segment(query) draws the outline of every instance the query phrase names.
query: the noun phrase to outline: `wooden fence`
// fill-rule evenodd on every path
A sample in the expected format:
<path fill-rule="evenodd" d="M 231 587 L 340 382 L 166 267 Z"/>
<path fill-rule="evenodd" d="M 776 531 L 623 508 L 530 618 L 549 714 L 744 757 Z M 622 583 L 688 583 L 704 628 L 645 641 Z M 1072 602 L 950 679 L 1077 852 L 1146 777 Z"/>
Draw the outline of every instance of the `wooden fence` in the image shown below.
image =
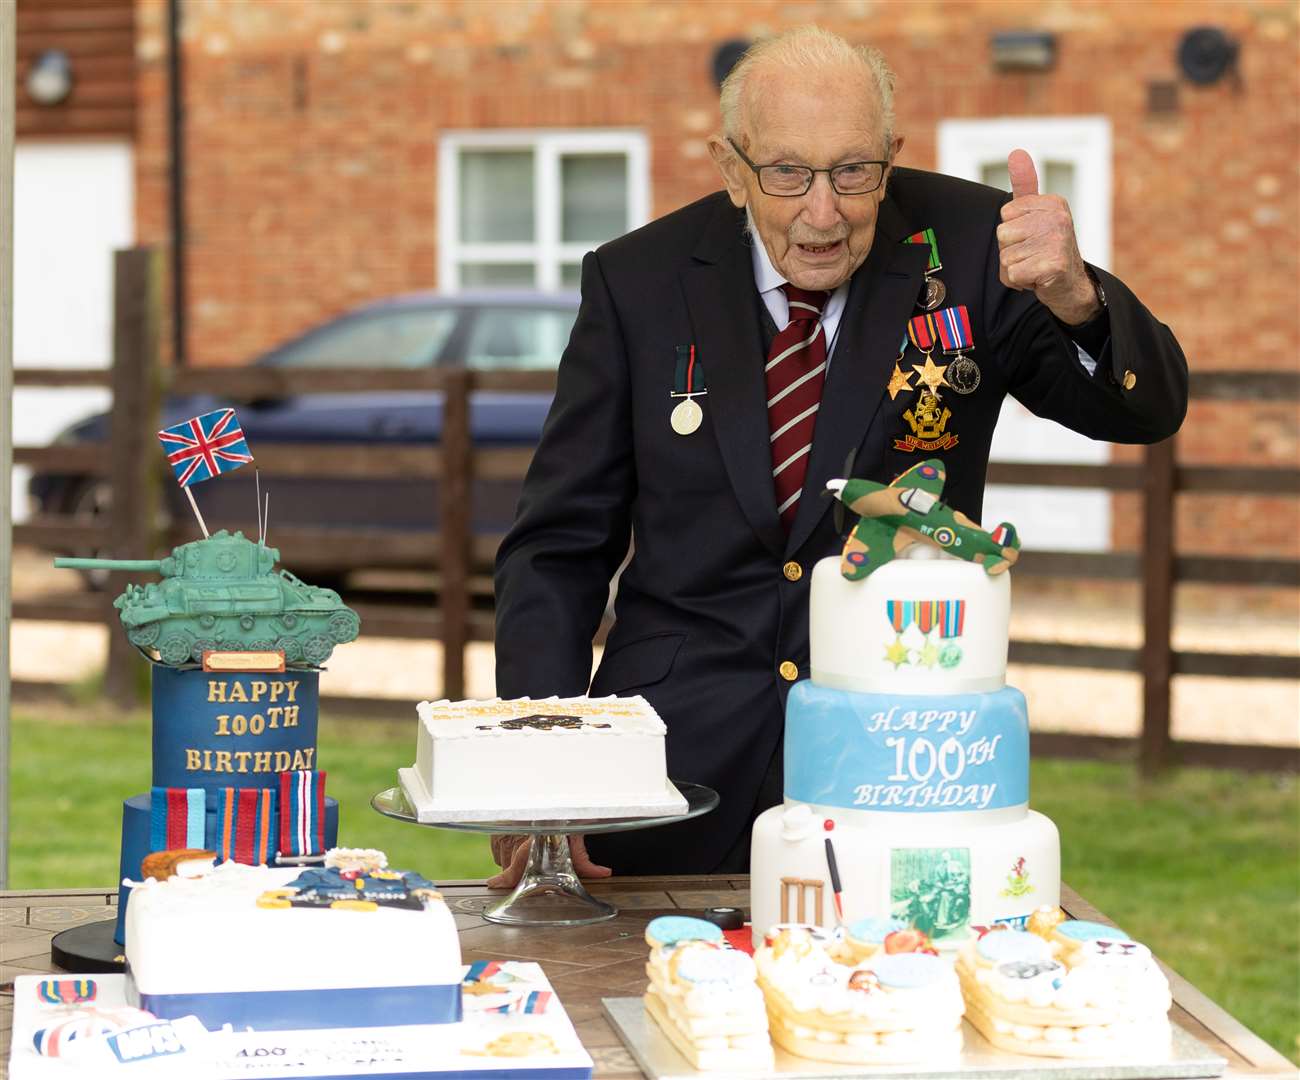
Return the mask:
<path fill-rule="evenodd" d="M 469 426 L 470 395 L 479 390 L 553 391 L 553 373 L 426 370 L 239 368 L 165 370 L 159 362 L 160 264 L 152 251 L 130 250 L 117 254 L 114 359 L 111 370 L 17 370 L 16 386 L 96 386 L 112 388 L 114 402 L 109 446 L 15 447 L 15 463 L 106 477 L 113 493 L 107 523 L 47 515 L 14 527 L 14 542 L 110 550 L 115 557 L 139 557 L 193 537 L 187 521 L 160 532 L 155 526 L 162 466 L 153 442 L 162 392 L 215 394 L 234 399 L 274 399 L 301 393 L 364 391 L 440 391 L 446 396 L 440 445 L 390 446 L 285 445 L 256 447 L 260 471 L 285 477 L 416 478 L 437 482 L 438 532 L 276 528 L 276 543 L 305 575 L 316 564 L 359 567 L 437 565 L 440 581 L 438 608 L 370 609 L 357 605 L 368 635 L 441 639 L 444 646 L 443 693 L 463 697 L 465 645 L 493 637 L 492 613 L 472 609 L 469 583 L 487 570 L 500 538 L 471 532 L 471 481 L 522 477 L 532 450 L 474 447 Z M 1192 467 L 1177 464 L 1174 439 L 1146 448 L 1140 465 L 992 464 L 989 483 L 1130 491 L 1142 497 L 1144 526 L 1141 550 L 1110 553 L 1028 551 L 1017 565 L 1018 576 L 1142 582 L 1144 645 L 1135 648 L 1012 640 L 1009 658 L 1019 663 L 1135 672 L 1143 681 L 1143 720 L 1140 738 L 1036 733 L 1035 753 L 1135 758 L 1151 774 L 1177 762 L 1299 771 L 1300 749 L 1171 739 L 1171 682 L 1174 675 L 1300 679 L 1298 656 L 1174 651 L 1171 641 L 1174 588 L 1179 583 L 1294 587 L 1300 586 L 1300 561 L 1178 554 L 1174 548 L 1174 506 L 1178 496 L 1207 494 L 1300 496 L 1300 470 L 1292 468 Z M 1300 399 L 1300 375 L 1293 373 L 1216 372 L 1192 375 L 1192 398 L 1247 402 Z M 103 595 L 15 602 L 17 618 L 117 622 L 109 603 L 127 578 L 116 574 Z M 112 632 L 105 693 L 122 704 L 134 702 L 133 653 L 123 634 Z M 335 705 L 371 712 L 410 712 L 407 702 L 334 698 Z M 15 685 L 16 692 L 50 691 L 50 686 Z"/>

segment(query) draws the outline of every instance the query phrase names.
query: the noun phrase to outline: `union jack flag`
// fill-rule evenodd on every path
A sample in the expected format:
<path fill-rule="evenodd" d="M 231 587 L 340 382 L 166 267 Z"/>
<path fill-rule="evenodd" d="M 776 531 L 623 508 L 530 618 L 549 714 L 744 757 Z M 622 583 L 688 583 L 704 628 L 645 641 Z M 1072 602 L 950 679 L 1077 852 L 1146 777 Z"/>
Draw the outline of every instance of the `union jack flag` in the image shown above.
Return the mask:
<path fill-rule="evenodd" d="M 233 409 L 227 408 L 210 412 L 157 432 L 180 486 L 185 487 L 207 480 L 252 461 L 252 456 Z"/>

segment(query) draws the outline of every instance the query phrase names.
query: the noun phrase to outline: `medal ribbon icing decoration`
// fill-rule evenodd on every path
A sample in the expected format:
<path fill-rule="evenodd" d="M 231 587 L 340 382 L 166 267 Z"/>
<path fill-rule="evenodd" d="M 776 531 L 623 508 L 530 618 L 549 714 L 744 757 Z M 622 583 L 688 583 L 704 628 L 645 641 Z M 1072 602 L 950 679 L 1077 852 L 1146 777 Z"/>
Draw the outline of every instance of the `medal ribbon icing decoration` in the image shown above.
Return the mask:
<path fill-rule="evenodd" d="M 96 982 L 91 979 L 48 979 L 40 981 L 37 986 L 37 996 L 42 1002 L 58 1005 L 70 1005 L 86 1003 L 95 1000 L 98 990 Z"/>
<path fill-rule="evenodd" d="M 252 865 L 268 864 L 274 854 L 273 845 L 275 834 L 275 790 L 268 788 L 259 789 L 226 787 L 218 792 L 218 834 L 216 844 L 212 845 L 220 859 Z"/>
<path fill-rule="evenodd" d="M 279 775 L 279 854 L 295 856 L 316 855 L 324 852 L 325 788 L 326 772 L 313 770 L 282 771 Z"/>
<path fill-rule="evenodd" d="M 150 851 L 165 851 L 181 849 L 202 849 L 205 845 L 206 793 L 202 788 L 180 788 L 152 787 L 151 792 L 150 819 Z"/>

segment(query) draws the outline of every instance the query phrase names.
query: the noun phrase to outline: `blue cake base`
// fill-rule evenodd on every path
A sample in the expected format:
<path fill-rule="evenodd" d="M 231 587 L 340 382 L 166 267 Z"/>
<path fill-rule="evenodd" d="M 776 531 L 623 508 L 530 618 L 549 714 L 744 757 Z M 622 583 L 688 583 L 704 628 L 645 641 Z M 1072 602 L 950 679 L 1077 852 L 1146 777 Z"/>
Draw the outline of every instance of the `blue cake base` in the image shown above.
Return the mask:
<path fill-rule="evenodd" d="M 144 857 L 150 853 L 151 797 L 147 792 L 124 800 L 119 882 L 125 878 L 137 881 L 141 879 L 141 868 Z M 337 800 L 327 795 L 325 799 L 325 848 L 337 846 L 339 808 Z M 120 884 L 118 914 L 113 939 L 119 946 L 124 944 L 125 913 L 130 890 Z M 217 813 L 218 809 L 215 800 L 211 800 L 206 812 L 205 837 L 214 838 L 218 835 Z M 213 845 L 205 841 L 207 847 L 214 850 Z"/>
<path fill-rule="evenodd" d="M 128 972 L 127 997 L 130 1002 L 164 1020 L 194 1015 L 210 1030 L 219 1030 L 228 1022 L 237 1029 L 271 1030 L 294 1030 L 458 1023 L 462 1018 L 462 989 L 460 983 L 413 986 L 183 994 L 140 994 Z"/>

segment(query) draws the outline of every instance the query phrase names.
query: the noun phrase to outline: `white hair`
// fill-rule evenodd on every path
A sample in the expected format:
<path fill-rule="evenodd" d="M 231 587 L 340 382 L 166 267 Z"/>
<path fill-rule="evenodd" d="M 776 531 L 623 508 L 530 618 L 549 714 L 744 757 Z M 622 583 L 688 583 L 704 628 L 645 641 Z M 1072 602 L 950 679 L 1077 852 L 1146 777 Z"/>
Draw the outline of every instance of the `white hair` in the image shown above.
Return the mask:
<path fill-rule="evenodd" d="M 859 69 L 873 81 L 878 92 L 883 133 L 883 151 L 887 154 L 893 140 L 894 113 L 893 96 L 895 77 L 879 50 L 865 45 L 853 45 L 837 34 L 814 25 L 805 25 L 757 42 L 747 50 L 721 84 L 719 101 L 724 134 L 742 144 L 742 124 L 748 78 L 759 66 L 814 71 L 846 67 Z"/>

